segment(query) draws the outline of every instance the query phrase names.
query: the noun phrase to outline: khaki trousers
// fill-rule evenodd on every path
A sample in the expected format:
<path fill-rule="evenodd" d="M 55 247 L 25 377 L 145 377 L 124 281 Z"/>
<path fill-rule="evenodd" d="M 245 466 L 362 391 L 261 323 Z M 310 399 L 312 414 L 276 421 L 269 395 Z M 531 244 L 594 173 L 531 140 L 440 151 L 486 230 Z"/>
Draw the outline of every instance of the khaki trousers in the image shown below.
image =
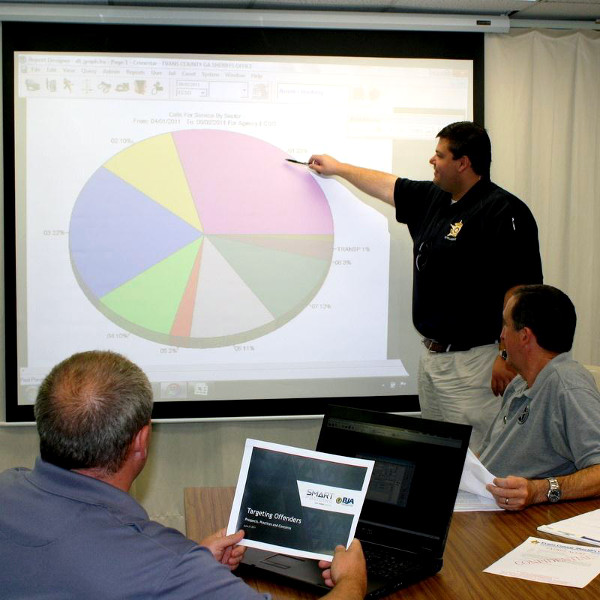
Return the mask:
<path fill-rule="evenodd" d="M 491 389 L 492 368 L 498 353 L 497 343 L 476 347 L 466 351 L 435 353 L 424 350 L 419 363 L 418 388 L 422 417 L 430 419 L 469 424 L 473 426 L 470 447 L 474 452 L 479 452 L 479 447 L 492 422 L 500 409 L 502 398 L 494 396 Z"/>

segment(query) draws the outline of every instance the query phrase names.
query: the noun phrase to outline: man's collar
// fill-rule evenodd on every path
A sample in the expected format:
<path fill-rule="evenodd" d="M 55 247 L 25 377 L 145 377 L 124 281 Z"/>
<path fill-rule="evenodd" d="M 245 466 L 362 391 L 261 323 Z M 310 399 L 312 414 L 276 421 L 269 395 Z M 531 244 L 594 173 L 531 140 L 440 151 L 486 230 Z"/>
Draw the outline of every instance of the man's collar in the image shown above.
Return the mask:
<path fill-rule="evenodd" d="M 111 508 L 135 518 L 147 519 L 147 513 L 139 503 L 127 493 L 107 483 L 79 473 L 65 469 L 44 461 L 39 456 L 35 462 L 35 467 L 29 474 L 27 478 L 34 485 L 48 492 L 88 504 L 104 506 L 110 509 Z"/>
<path fill-rule="evenodd" d="M 525 389 L 524 394 L 531 399 L 545 383 L 552 374 L 556 365 L 565 362 L 571 358 L 570 352 L 566 352 L 557 355 L 544 366 L 536 376 L 533 386 Z"/>
<path fill-rule="evenodd" d="M 465 193 L 458 201 L 452 202 L 450 193 L 448 196 L 450 205 L 457 210 L 463 210 L 468 206 L 478 202 L 482 197 L 488 193 L 490 187 L 494 185 L 489 179 L 480 179 L 470 188 Z"/>

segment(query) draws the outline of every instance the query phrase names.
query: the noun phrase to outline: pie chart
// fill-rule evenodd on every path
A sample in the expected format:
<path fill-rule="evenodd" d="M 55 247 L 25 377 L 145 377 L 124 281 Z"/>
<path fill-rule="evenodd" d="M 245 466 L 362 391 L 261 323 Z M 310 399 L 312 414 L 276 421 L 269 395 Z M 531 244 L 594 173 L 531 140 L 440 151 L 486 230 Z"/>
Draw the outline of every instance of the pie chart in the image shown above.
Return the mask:
<path fill-rule="evenodd" d="M 110 320 L 131 333 L 162 344 L 194 348 L 224 347 L 258 338 L 287 324 L 305 308 L 324 283 L 330 268 L 334 241 L 333 220 L 327 198 L 307 168 L 286 162 L 287 154 L 277 147 L 252 136 L 222 130 L 184 130 L 154 136 L 134 144 L 110 158 L 93 173 L 79 193 L 72 212 L 69 233 L 70 258 L 76 280 L 91 303 Z"/>

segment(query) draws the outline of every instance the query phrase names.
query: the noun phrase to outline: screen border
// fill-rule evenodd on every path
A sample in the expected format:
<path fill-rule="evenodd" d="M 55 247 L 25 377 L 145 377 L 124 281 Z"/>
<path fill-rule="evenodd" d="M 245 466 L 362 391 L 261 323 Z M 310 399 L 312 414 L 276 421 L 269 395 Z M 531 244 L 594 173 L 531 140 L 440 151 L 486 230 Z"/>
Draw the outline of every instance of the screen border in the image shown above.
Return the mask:
<path fill-rule="evenodd" d="M 484 34 L 480 32 L 381 31 L 365 30 L 200 26 L 52 23 L 10 21 L 2 23 L 4 198 L 5 328 L 5 385 L 7 422 L 34 422 L 32 405 L 18 405 L 17 386 L 18 376 L 17 299 L 15 175 L 14 68 L 14 51 L 22 51 L 167 53 L 180 54 L 288 55 L 460 59 L 473 60 L 473 119 L 484 126 Z M 418 396 L 414 395 L 387 396 L 194 401 L 154 402 L 153 419 L 174 419 L 272 417 L 296 417 L 304 415 L 323 415 L 326 406 L 332 402 L 390 412 L 413 412 L 419 410 Z"/>

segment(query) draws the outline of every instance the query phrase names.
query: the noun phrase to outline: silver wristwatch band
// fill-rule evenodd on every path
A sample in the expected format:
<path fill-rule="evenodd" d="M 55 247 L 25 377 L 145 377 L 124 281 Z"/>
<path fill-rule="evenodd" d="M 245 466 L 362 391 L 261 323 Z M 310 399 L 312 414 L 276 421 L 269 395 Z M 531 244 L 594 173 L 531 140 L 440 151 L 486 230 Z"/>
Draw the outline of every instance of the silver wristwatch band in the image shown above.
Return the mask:
<path fill-rule="evenodd" d="M 548 477 L 547 479 L 549 483 L 549 489 L 547 493 L 547 497 L 550 502 L 558 502 L 561 497 L 561 492 L 559 484 L 556 478 L 552 477 Z"/>

